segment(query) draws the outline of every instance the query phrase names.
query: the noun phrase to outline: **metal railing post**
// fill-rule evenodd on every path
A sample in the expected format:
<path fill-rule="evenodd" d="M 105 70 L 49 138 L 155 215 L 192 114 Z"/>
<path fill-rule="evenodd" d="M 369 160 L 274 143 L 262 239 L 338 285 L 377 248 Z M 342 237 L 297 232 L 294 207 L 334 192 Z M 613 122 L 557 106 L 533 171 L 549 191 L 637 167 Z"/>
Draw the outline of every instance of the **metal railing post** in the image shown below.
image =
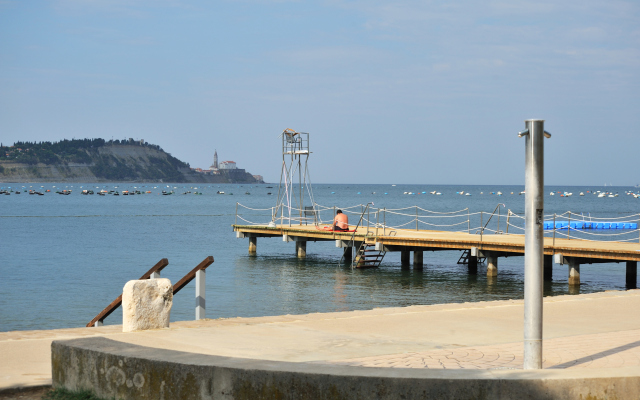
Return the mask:
<path fill-rule="evenodd" d="M 571 216 L 571 211 L 568 211 L 569 216 L 568 217 L 568 226 L 567 239 L 570 240 L 570 232 L 571 226 L 570 228 Z"/>
<path fill-rule="evenodd" d="M 553 226 L 553 238 L 554 254 L 555 252 L 555 247 L 556 229 L 556 213 L 554 213 Z"/>
<path fill-rule="evenodd" d="M 508 212 L 507 219 L 506 225 L 507 224 L 506 230 L 506 234 L 508 234 L 509 227 L 510 223 L 510 216 L 511 212 L 509 208 Z"/>
<path fill-rule="evenodd" d="M 238 202 L 236 203 L 235 218 L 235 225 L 237 225 L 238 213 Z"/>
<path fill-rule="evenodd" d="M 419 230 L 418 225 L 418 208 L 416 205 L 416 231 L 418 231 Z"/>
<path fill-rule="evenodd" d="M 200 269 L 195 273 L 196 287 L 196 298 L 195 319 L 198 320 L 206 318 L 206 269 Z"/>
<path fill-rule="evenodd" d="M 467 208 L 468 214 L 468 234 L 470 234 L 470 212 L 469 208 Z"/>
<path fill-rule="evenodd" d="M 215 259 L 211 256 L 208 256 L 199 264 L 176 283 L 173 286 L 173 294 L 174 296 L 194 279 L 196 279 L 196 319 L 201 319 L 205 318 L 205 274 L 205 269 L 213 263 Z"/>
<path fill-rule="evenodd" d="M 484 229 L 483 222 L 483 211 L 481 211 L 480 216 L 481 220 L 480 227 L 480 240 L 482 243 L 482 238 Z"/>
<path fill-rule="evenodd" d="M 384 207 L 384 211 L 383 224 L 383 236 L 386 236 L 386 207 Z M 640 223 L 639 226 L 640 228 Z"/>

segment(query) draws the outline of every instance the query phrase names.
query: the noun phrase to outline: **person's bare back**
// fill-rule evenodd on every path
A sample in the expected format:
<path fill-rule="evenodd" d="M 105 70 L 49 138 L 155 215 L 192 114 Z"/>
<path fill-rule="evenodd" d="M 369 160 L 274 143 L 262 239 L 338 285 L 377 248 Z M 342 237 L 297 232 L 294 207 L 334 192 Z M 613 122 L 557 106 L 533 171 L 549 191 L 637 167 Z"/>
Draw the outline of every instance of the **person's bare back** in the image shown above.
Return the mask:
<path fill-rule="evenodd" d="M 334 231 L 348 231 L 349 229 L 348 220 L 348 216 L 340 211 L 342 210 L 336 210 L 336 215 L 334 219 Z"/>

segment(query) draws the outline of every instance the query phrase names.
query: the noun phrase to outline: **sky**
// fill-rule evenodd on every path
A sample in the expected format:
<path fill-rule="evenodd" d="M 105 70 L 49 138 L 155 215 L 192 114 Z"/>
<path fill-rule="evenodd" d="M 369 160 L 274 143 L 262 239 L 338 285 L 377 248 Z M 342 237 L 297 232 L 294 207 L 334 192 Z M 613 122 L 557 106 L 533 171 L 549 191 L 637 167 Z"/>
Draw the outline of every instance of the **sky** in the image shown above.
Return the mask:
<path fill-rule="evenodd" d="M 640 2 L 611 0 L 407 1 L 347 0 L 307 1 L 268 0 L 210 1 L 153 0 L 0 0 L 0 140 L 6 145 L 18 141 L 55 141 L 74 138 L 141 139 L 157 145 L 194 167 L 209 168 L 216 149 L 221 160 L 233 160 L 242 168 L 277 184 L 282 164 L 280 133 L 286 128 L 310 133 L 309 169 L 312 183 L 524 184 L 524 140 L 517 137 L 526 119 L 545 119 L 545 129 L 554 136 L 545 140 L 545 183 L 549 185 L 639 185 L 638 152 L 640 141 Z"/>

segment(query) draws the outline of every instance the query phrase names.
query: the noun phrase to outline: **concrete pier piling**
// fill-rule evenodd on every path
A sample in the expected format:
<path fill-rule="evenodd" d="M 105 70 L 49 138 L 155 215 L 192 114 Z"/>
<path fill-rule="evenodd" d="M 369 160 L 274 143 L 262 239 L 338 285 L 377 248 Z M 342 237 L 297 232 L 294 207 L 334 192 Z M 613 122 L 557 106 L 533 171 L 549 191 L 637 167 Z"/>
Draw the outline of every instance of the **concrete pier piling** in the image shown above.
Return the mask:
<path fill-rule="evenodd" d="M 306 258 L 306 246 L 307 242 L 298 240 L 298 241 L 294 242 L 296 243 L 296 252 L 298 259 L 302 259 Z"/>
<path fill-rule="evenodd" d="M 423 251 L 415 250 L 414 252 L 413 265 L 414 269 L 423 269 Z"/>
<path fill-rule="evenodd" d="M 496 254 L 494 253 L 488 252 L 486 254 L 487 274 L 486 272 L 487 277 L 494 277 L 498 275 L 498 258 Z"/>
<path fill-rule="evenodd" d="M 553 268 L 553 256 L 551 255 L 544 255 L 543 266 L 543 279 L 546 281 L 550 281 L 552 280 Z"/>
<path fill-rule="evenodd" d="M 571 258 L 570 257 L 568 265 L 569 275 L 568 282 L 570 286 L 579 286 L 580 284 L 580 264 L 575 259 Z"/>
<path fill-rule="evenodd" d="M 248 251 L 249 255 L 256 255 L 257 253 L 257 237 L 249 237 L 249 247 Z"/>
<path fill-rule="evenodd" d="M 401 252 L 401 266 L 404 267 L 408 267 L 410 264 L 410 250 L 408 249 L 402 249 Z"/>
<path fill-rule="evenodd" d="M 468 259 L 468 270 L 469 274 L 473 275 L 477 275 L 478 265 L 478 259 L 477 255 L 470 255 Z"/>
<path fill-rule="evenodd" d="M 353 247 L 345 247 L 343 253 L 343 257 L 344 261 L 350 263 L 352 260 Z"/>
<path fill-rule="evenodd" d="M 637 261 L 627 261 L 626 264 L 626 285 L 627 289 L 636 289 L 637 287 Z"/>

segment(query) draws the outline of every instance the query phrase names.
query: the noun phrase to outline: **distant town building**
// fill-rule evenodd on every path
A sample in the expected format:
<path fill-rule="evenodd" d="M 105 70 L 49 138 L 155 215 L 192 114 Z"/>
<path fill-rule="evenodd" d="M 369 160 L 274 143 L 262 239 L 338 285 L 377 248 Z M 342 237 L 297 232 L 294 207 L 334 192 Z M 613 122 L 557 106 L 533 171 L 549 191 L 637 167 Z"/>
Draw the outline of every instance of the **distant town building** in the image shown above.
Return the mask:
<path fill-rule="evenodd" d="M 264 183 L 264 178 L 260 175 L 252 175 L 246 172 L 246 170 L 238 168 L 235 161 L 218 161 L 218 157 L 217 150 L 214 151 L 213 163 L 209 169 L 195 168 L 191 168 L 192 171 L 205 175 L 223 175 L 231 182 L 240 182 L 247 181 L 247 176 L 252 176 L 257 182 Z"/>
<path fill-rule="evenodd" d="M 236 164 L 234 161 L 221 161 L 219 165 L 219 169 L 228 170 L 233 169 L 237 169 Z"/>
<path fill-rule="evenodd" d="M 219 169 L 218 160 L 217 150 L 215 150 L 214 153 L 213 163 L 210 167 L 211 170 L 215 170 L 214 171 Z"/>

